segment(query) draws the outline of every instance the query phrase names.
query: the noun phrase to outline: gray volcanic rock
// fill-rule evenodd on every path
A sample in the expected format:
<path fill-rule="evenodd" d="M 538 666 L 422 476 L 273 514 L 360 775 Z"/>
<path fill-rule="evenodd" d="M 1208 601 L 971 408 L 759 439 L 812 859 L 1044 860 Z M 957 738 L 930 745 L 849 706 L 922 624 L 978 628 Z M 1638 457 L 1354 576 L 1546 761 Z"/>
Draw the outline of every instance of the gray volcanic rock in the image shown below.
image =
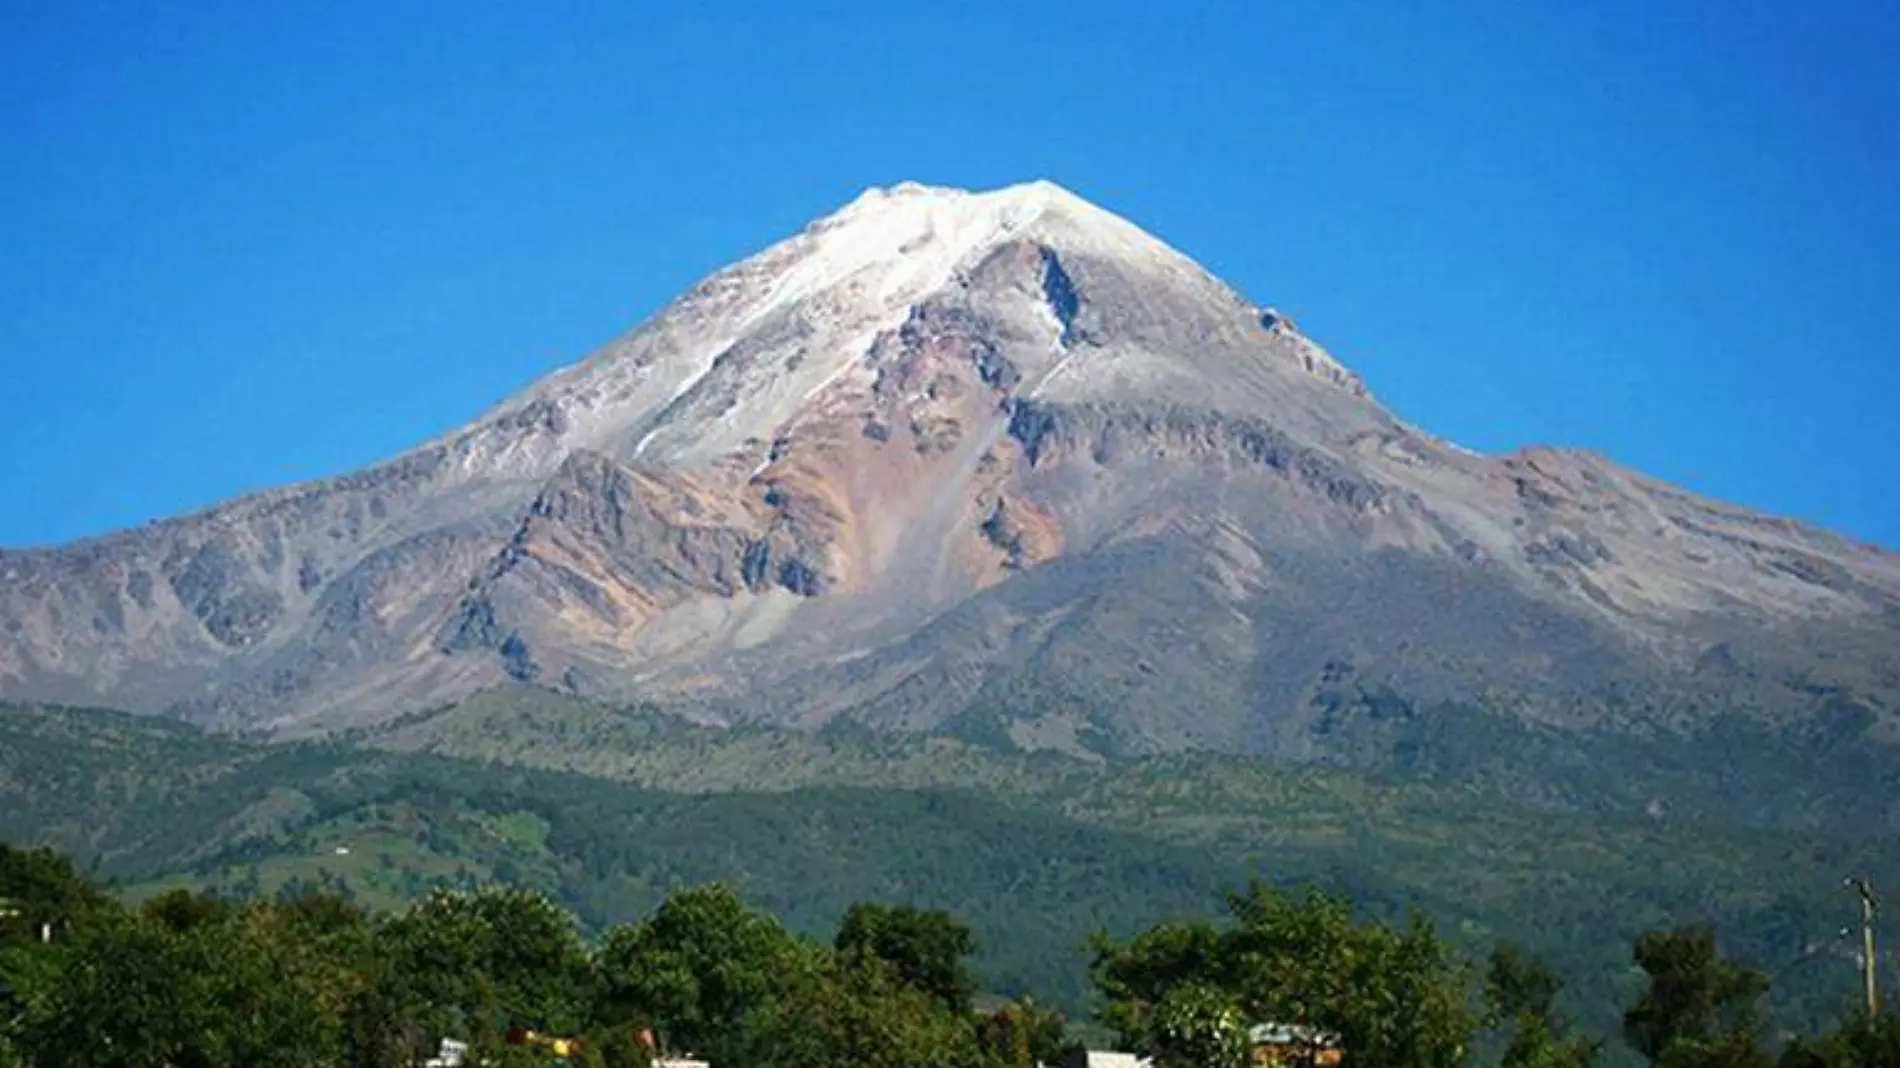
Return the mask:
<path fill-rule="evenodd" d="M 304 731 L 369 723 L 514 679 L 600 696 L 648 698 L 706 721 L 818 724 L 839 716 L 916 729 L 961 730 L 1021 745 L 1101 752 L 1207 746 L 1292 759 L 1457 772 L 1478 734 L 1515 737 L 1559 757 L 1734 725 L 1834 746 L 1900 738 L 1900 559 L 1824 531 L 1707 500 L 1583 452 L 1539 448 L 1485 458 L 1403 423 L 1284 315 L 1249 302 L 1156 238 L 1046 182 L 980 194 L 911 185 L 875 191 L 753 258 L 711 276 L 638 329 L 461 428 L 375 469 L 60 548 L 0 553 L 0 696 L 126 706 L 232 725 Z"/>

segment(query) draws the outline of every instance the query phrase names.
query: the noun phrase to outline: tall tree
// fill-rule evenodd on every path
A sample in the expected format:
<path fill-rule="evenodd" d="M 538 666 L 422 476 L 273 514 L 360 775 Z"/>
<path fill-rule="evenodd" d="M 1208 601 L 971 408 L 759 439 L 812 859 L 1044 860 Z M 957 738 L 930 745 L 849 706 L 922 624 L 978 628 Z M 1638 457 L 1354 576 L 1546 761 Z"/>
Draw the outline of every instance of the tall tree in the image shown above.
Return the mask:
<path fill-rule="evenodd" d="M 1191 982 L 1172 987 L 1155 1007 L 1152 1050 L 1157 1068 L 1246 1068 L 1250 1051 L 1248 1029 L 1231 995 L 1209 983 Z"/>
<path fill-rule="evenodd" d="M 1090 941 L 1094 957 L 1091 973 L 1095 985 L 1105 1003 L 1101 1013 L 1102 1021 L 1116 1032 L 1120 1043 L 1127 1048 L 1142 1050 L 1154 1049 L 1153 1008 L 1177 985 L 1194 982 L 1228 986 L 1220 931 L 1210 923 L 1196 921 L 1162 923 L 1136 936 L 1127 946 L 1119 946 L 1104 934 L 1098 934 Z"/>
<path fill-rule="evenodd" d="M 126 918 L 91 926 L 76 936 L 55 997 L 37 1010 L 24 1029 L 22 1045 L 32 1051 L 35 1068 L 170 1068 L 182 1065 L 282 1065 L 293 1068 L 334 1064 L 338 1049 L 336 1020 L 324 1013 L 308 976 L 298 972 L 285 949 L 233 922 L 200 925 L 182 934 L 146 920 Z"/>
<path fill-rule="evenodd" d="M 146 901 L 139 910 L 144 918 L 177 933 L 185 933 L 202 926 L 226 922 L 237 909 L 231 902 L 187 889 L 180 888 L 165 892 Z"/>
<path fill-rule="evenodd" d="M 388 924 L 383 931 L 399 971 L 425 1002 L 451 1011 L 456 1025 L 474 1033 L 501 1033 L 514 1024 L 571 1032 L 580 1028 L 590 1012 L 595 996 L 589 959 L 571 915 L 536 892 L 497 887 L 468 892 L 437 892 Z"/>
<path fill-rule="evenodd" d="M 1508 1027 L 1510 1035 L 1500 1068 L 1585 1068 L 1593 1062 L 1598 1052 L 1597 1044 L 1583 1037 L 1568 1034 L 1569 1022 L 1556 1011 L 1556 1000 L 1563 987 L 1562 979 L 1541 960 L 1527 953 L 1513 943 L 1505 942 L 1494 948 L 1485 982 L 1485 998 L 1495 1024 Z"/>
<path fill-rule="evenodd" d="M 1492 952 L 1486 977 L 1486 999 L 1496 1013 L 1506 1019 L 1532 1015 L 1547 1019 L 1554 1017 L 1557 998 L 1563 987 L 1563 981 L 1544 961 L 1530 954 L 1514 943 L 1506 941 L 1497 945 Z"/>
<path fill-rule="evenodd" d="M 1722 957 L 1712 927 L 1700 926 L 1644 933 L 1634 947 L 1634 961 L 1648 975 L 1648 984 L 1638 1002 L 1624 1014 L 1624 1031 L 1630 1044 L 1653 1063 L 1670 1068 L 1686 1068 L 1752 1065 L 1767 1059 L 1758 1049 L 1758 1038 L 1766 1022 L 1756 1004 L 1769 987 L 1765 975 Z"/>
<path fill-rule="evenodd" d="M 889 963 L 901 981 L 918 989 L 960 1014 L 969 1012 L 976 984 L 964 960 L 977 948 L 971 931 L 941 910 L 920 910 L 909 906 L 856 903 L 847 910 L 835 940 L 835 949 L 847 959 L 870 957 Z"/>
<path fill-rule="evenodd" d="M 0 842 L 0 944 L 37 940 L 45 930 L 64 934 L 81 922 L 114 911 L 115 903 L 82 874 L 68 857 L 46 847 L 20 849 Z"/>
<path fill-rule="evenodd" d="M 421 993 L 397 967 L 388 953 L 378 952 L 361 962 L 361 970 L 355 973 L 353 982 L 343 988 L 343 1002 L 338 1011 L 342 1063 L 353 1068 L 409 1068 L 419 1065 L 438 1051 L 438 1041 L 448 1028 L 445 1015 L 425 1000 Z"/>
<path fill-rule="evenodd" d="M 602 986 L 601 1018 L 607 1022 L 655 1024 L 669 1051 L 691 1051 L 720 1063 L 747 1063 L 753 1060 L 758 1024 L 776 996 L 808 975 L 814 960 L 812 952 L 769 917 L 751 910 L 732 889 L 717 884 L 675 892 L 644 922 L 611 930 L 597 956 Z"/>
<path fill-rule="evenodd" d="M 1368 1068 L 1449 1068 L 1462 1062 L 1477 1022 L 1470 1008 L 1468 972 L 1425 920 L 1416 917 L 1402 930 L 1356 920 L 1348 900 L 1314 891 L 1297 897 L 1257 883 L 1246 893 L 1229 897 L 1232 925 L 1223 931 L 1203 924 L 1165 925 L 1135 939 L 1125 950 L 1098 943 L 1095 976 L 1108 1006 L 1103 1018 L 1139 1049 L 1159 1049 L 1158 1008 L 1176 988 L 1193 983 L 1222 992 L 1249 1022 L 1290 1024 L 1337 1033 L 1353 1063 Z"/>
<path fill-rule="evenodd" d="M 1246 894 L 1229 897 L 1236 928 L 1223 935 L 1223 951 L 1241 1006 L 1254 1020 L 1300 1024 L 1337 1033 L 1354 1063 L 1365 1068 L 1449 1068 L 1462 1063 L 1477 1022 L 1470 1005 L 1468 972 L 1422 916 L 1414 915 L 1402 930 L 1354 918 L 1350 900 L 1312 890 L 1299 898 L 1257 882 Z"/>
<path fill-rule="evenodd" d="M 1039 1005 L 1024 996 L 985 1015 L 979 1027 L 979 1036 L 985 1053 L 1002 1068 L 1032 1068 L 1039 1064 L 1051 1064 L 1059 1059 L 1067 1044 L 1066 1023 L 1060 1012 Z"/>
<path fill-rule="evenodd" d="M 783 991 L 770 1008 L 753 1063 L 765 1068 L 990 1068 L 970 1021 L 904 978 L 890 965 L 874 958 L 849 961 L 834 955 L 805 975 L 804 980 Z"/>
<path fill-rule="evenodd" d="M 1889 1012 L 1870 1019 L 1864 1015 L 1858 1016 L 1834 1033 L 1816 1038 L 1795 1041 L 1785 1050 L 1779 1061 L 1779 1068 L 1900 1068 L 1900 1013 Z"/>

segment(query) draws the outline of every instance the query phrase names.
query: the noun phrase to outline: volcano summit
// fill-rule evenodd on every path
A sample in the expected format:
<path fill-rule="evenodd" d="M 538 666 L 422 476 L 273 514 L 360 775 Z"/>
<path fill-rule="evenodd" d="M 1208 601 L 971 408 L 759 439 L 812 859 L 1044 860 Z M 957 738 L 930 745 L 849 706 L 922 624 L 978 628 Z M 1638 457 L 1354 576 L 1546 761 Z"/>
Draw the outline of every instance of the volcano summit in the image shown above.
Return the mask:
<path fill-rule="evenodd" d="M 1288 759 L 1383 765 L 1449 759 L 1457 738 L 1506 726 L 1554 752 L 1594 739 L 1690 738 L 1724 723 L 1817 745 L 1886 744 L 1900 728 L 1900 559 L 1816 528 L 1707 500 L 1583 452 L 1546 448 L 1479 457 L 1405 424 L 1287 317 L 1248 301 L 1158 238 L 1054 185 L 1040 181 L 984 194 L 907 184 L 870 191 L 794 236 L 704 280 L 637 329 L 444 436 L 357 474 L 239 499 L 202 513 L 64 547 L 0 552 L 0 696 L 159 711 L 214 724 L 305 731 L 372 724 L 513 680 L 610 700 L 644 699 L 703 722 L 953 729 L 1028 747 L 1104 753 L 1202 747 Z"/>

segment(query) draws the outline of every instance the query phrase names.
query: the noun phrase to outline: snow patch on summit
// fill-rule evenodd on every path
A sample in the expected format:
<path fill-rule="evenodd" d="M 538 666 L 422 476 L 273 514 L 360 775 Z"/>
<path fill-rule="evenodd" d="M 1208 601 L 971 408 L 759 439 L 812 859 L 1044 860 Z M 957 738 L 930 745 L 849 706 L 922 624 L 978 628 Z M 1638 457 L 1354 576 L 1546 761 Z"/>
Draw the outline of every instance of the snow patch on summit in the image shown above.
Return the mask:
<path fill-rule="evenodd" d="M 866 190 L 842 208 L 753 257 L 709 277 L 641 328 L 541 382 L 450 438 L 456 463 L 469 477 L 543 478 L 577 447 L 654 465 L 705 465 L 773 436 L 809 403 L 866 386 L 876 370 L 864 360 L 878 334 L 900 328 L 915 306 L 961 283 L 998 248 L 1019 240 L 1041 246 L 1053 256 L 1110 265 L 1128 293 L 1173 292 L 1184 302 L 1176 309 L 1223 320 L 1244 314 L 1245 302 L 1196 263 L 1140 228 L 1046 180 L 983 192 L 906 183 Z M 1200 373 L 1176 363 L 1183 350 L 1144 352 L 1137 344 L 1098 346 L 1063 380 L 1085 394 Z M 1349 385 L 1350 375 L 1288 325 L 1279 328 L 1304 370 Z M 550 411 L 554 418 L 524 424 L 522 412 Z"/>
<path fill-rule="evenodd" d="M 539 383 L 453 437 L 458 463 L 473 473 L 532 478 L 550 471 L 574 447 L 661 462 L 708 461 L 771 431 L 816 394 L 853 383 L 870 338 L 901 325 L 913 305 L 944 289 L 1001 243 L 1027 236 L 1171 275 L 1195 270 L 1193 263 L 1131 224 L 1044 180 L 982 193 L 910 183 L 866 190 L 846 206 L 752 258 L 716 274 L 668 307 L 653 322 Z M 536 404 L 560 412 L 559 429 L 525 449 L 520 441 L 518 413 Z"/>
<path fill-rule="evenodd" d="M 881 275 L 876 297 L 883 303 L 906 303 L 946 285 L 958 270 L 974 264 L 987 250 L 1016 237 L 1059 232 L 1067 248 L 1166 269 L 1189 261 L 1134 225 L 1095 206 L 1051 182 L 1037 181 L 986 193 L 905 183 L 887 189 L 871 187 L 841 210 L 809 226 L 803 236 L 812 242 L 811 251 L 778 281 L 774 295 L 794 300 L 864 271 L 875 270 Z"/>

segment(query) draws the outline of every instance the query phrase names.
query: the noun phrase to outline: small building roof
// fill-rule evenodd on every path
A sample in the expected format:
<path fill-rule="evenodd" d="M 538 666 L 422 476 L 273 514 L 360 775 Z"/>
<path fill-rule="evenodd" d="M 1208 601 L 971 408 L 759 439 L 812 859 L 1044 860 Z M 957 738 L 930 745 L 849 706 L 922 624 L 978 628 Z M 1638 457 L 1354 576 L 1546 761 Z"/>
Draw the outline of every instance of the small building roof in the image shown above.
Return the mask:
<path fill-rule="evenodd" d="M 1273 1023 L 1255 1024 L 1249 1031 L 1249 1041 L 1256 1045 L 1298 1045 L 1330 1047 L 1339 1045 L 1341 1039 L 1337 1033 L 1297 1024 Z"/>
<path fill-rule="evenodd" d="M 1070 1051 L 1059 1060 L 1060 1068 L 1151 1068 L 1152 1060 L 1130 1052 L 1076 1049 Z"/>

